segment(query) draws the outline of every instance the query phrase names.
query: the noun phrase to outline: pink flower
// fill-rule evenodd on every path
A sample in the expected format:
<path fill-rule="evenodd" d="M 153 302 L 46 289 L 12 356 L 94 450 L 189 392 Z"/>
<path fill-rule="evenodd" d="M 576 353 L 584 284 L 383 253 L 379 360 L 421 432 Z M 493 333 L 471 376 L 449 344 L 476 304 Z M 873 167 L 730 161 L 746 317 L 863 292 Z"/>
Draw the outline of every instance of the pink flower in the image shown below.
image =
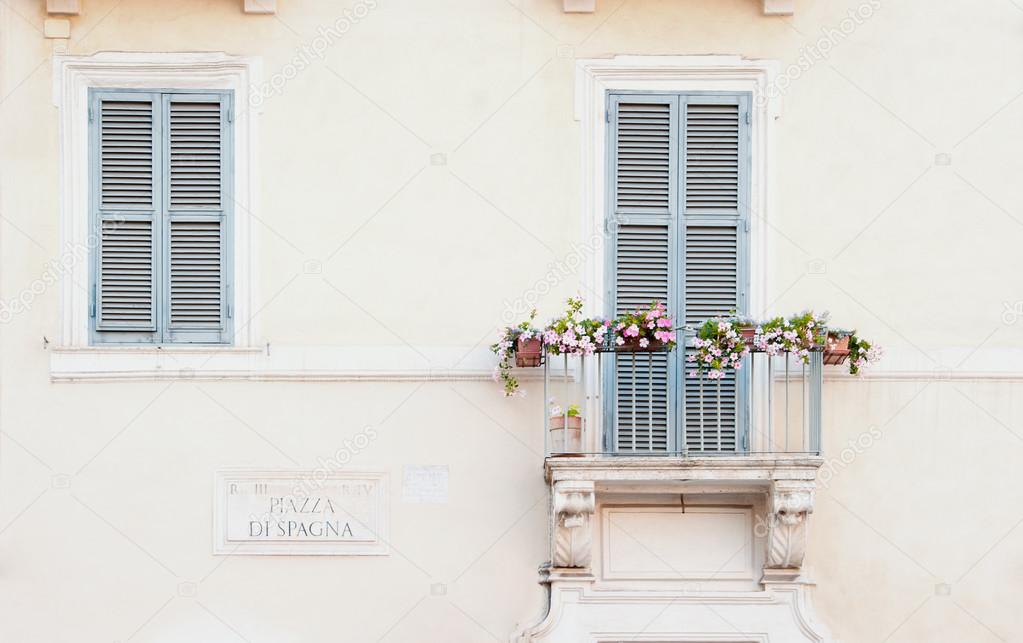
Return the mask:
<path fill-rule="evenodd" d="M 639 343 L 640 347 L 645 348 L 649 346 L 649 340 L 646 338 L 640 338 Z"/>
<path fill-rule="evenodd" d="M 635 324 L 633 324 L 626 329 L 625 328 L 624 335 L 631 337 L 635 337 L 639 335 L 639 327 Z"/>

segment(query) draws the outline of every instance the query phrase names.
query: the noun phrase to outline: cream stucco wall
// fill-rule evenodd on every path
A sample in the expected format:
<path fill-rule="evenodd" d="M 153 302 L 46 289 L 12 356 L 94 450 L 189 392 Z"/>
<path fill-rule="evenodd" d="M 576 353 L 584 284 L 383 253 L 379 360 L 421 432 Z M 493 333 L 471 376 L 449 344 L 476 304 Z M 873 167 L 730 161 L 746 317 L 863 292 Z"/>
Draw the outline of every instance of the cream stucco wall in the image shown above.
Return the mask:
<path fill-rule="evenodd" d="M 492 382 L 458 379 L 362 382 L 193 380 L 52 383 L 49 352 L 59 327 L 59 289 L 50 287 L 0 327 L 0 641 L 501 641 L 540 617 L 543 597 L 535 569 L 548 555 L 539 389 L 531 382 L 527 399 L 504 400 Z M 818 614 L 841 641 L 1023 641 L 1018 595 L 1023 576 L 1023 367 L 1023 193 L 1018 188 L 1021 173 L 1023 10 L 1009 2 L 877 0 L 869 17 L 787 87 L 776 130 L 766 313 L 821 308 L 887 347 L 887 359 L 864 379 L 831 378 L 825 384 L 825 455 L 808 556 Z M 573 118 L 574 59 L 626 54 L 733 54 L 790 63 L 861 3 L 801 0 L 792 18 L 763 17 L 757 2 L 734 0 L 599 0 L 596 14 L 564 15 L 557 0 L 403 2 L 375 0 L 346 33 L 257 108 L 256 344 L 274 354 L 346 353 L 346 347 L 416 348 L 443 363 L 480 365 L 507 303 L 523 296 L 582 240 L 580 126 Z M 352 466 L 391 472 L 392 553 L 389 557 L 213 557 L 210 543 L 213 470 L 227 465 L 316 468 L 368 425 L 378 437 L 352 457 Z M 53 41 L 43 38 L 44 1 L 10 0 L 0 5 L 0 301 L 18 298 L 60 253 L 57 111 L 52 102 Z M 243 15 L 240 0 L 85 1 L 82 15 L 71 19 L 70 54 L 110 51 L 219 51 L 258 58 L 268 82 L 344 11 L 344 2 L 281 0 L 277 16 Z M 403 465 L 448 465 L 450 502 L 426 506 L 401 501 Z M 539 300 L 542 317 L 581 285 L 569 274 Z M 883 437 L 852 453 L 841 449 L 874 429 Z"/>

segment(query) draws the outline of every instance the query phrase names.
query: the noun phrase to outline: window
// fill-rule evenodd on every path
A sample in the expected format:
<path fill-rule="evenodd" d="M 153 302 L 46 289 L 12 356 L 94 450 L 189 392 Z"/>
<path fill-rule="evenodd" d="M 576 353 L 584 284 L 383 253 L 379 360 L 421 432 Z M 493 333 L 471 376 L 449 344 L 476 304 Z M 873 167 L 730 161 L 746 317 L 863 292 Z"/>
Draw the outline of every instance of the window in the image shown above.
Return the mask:
<path fill-rule="evenodd" d="M 749 274 L 750 93 L 738 92 L 646 93 L 613 91 L 608 94 L 608 227 L 614 236 L 607 259 L 611 314 L 618 314 L 660 299 L 686 326 L 697 327 L 714 315 L 746 311 Z M 665 452 L 726 453 L 744 450 L 745 410 L 742 403 L 744 383 L 732 375 L 714 383 L 686 376 L 684 350 L 642 355 L 618 354 L 608 367 L 605 417 L 609 418 L 606 447 L 620 453 Z"/>
<path fill-rule="evenodd" d="M 91 89 L 89 99 L 91 264 L 89 317 L 93 344 L 219 344 L 231 341 L 232 99 L 233 91 L 146 91 Z"/>

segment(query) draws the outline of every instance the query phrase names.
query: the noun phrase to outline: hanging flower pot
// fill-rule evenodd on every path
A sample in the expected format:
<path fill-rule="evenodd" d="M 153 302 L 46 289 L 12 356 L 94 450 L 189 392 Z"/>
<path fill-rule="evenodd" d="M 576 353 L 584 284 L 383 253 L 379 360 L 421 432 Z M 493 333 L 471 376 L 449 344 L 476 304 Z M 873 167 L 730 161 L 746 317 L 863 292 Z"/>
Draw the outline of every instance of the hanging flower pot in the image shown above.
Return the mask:
<path fill-rule="evenodd" d="M 515 363 L 517 367 L 536 367 L 541 365 L 542 339 L 538 336 L 529 338 L 521 336 L 517 340 L 515 355 Z"/>
<path fill-rule="evenodd" d="M 498 358 L 498 364 L 494 371 L 494 380 L 502 384 L 505 396 L 510 397 L 524 395 L 524 391 L 519 391 L 519 384 L 512 372 L 513 363 L 517 366 L 539 366 L 541 358 L 542 335 L 539 329 L 532 326 L 532 322 L 536 314 L 535 308 L 531 313 L 529 319 L 515 326 L 509 326 L 502 329 L 496 343 L 489 348 Z"/>
<path fill-rule="evenodd" d="M 556 455 L 577 454 L 582 451 L 582 431 L 583 419 L 580 414 L 578 405 L 571 405 L 566 412 L 555 406 L 549 419 L 550 433 L 550 447 L 551 453 Z"/>
<path fill-rule="evenodd" d="M 849 341 L 850 343 L 850 334 L 842 333 L 829 332 L 826 342 L 823 357 L 824 364 L 829 365 L 838 365 L 842 364 L 846 361 L 850 354 Z"/>
<path fill-rule="evenodd" d="M 661 351 L 665 349 L 668 344 L 656 339 L 650 339 L 639 337 L 624 338 L 624 342 L 617 347 L 617 352 L 650 352 Z"/>

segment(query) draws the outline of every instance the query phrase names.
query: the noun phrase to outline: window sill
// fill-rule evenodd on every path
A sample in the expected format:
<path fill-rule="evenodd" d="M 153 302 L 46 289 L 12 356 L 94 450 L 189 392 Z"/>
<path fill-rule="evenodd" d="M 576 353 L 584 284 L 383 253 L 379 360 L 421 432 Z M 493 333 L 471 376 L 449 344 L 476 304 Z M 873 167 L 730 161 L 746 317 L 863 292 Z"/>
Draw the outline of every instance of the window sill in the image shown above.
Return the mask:
<path fill-rule="evenodd" d="M 335 381 L 360 382 L 394 381 L 490 381 L 493 373 L 493 355 L 486 349 L 476 349 L 467 354 L 467 347 L 345 346 L 277 346 L 267 347 L 192 345 L 188 346 L 106 346 L 58 347 L 50 350 L 50 377 L 52 382 L 105 381 L 229 380 L 242 381 Z M 543 380 L 543 368 L 517 369 L 516 376 L 521 380 Z"/>
<path fill-rule="evenodd" d="M 208 345 L 189 345 L 185 346 L 109 346 L 63 347 L 52 349 L 50 359 L 50 371 L 51 381 L 108 380 L 148 380 L 193 379 L 217 372 L 224 376 L 251 365 L 253 359 L 262 355 L 262 349 L 255 347 L 218 346 Z"/>

